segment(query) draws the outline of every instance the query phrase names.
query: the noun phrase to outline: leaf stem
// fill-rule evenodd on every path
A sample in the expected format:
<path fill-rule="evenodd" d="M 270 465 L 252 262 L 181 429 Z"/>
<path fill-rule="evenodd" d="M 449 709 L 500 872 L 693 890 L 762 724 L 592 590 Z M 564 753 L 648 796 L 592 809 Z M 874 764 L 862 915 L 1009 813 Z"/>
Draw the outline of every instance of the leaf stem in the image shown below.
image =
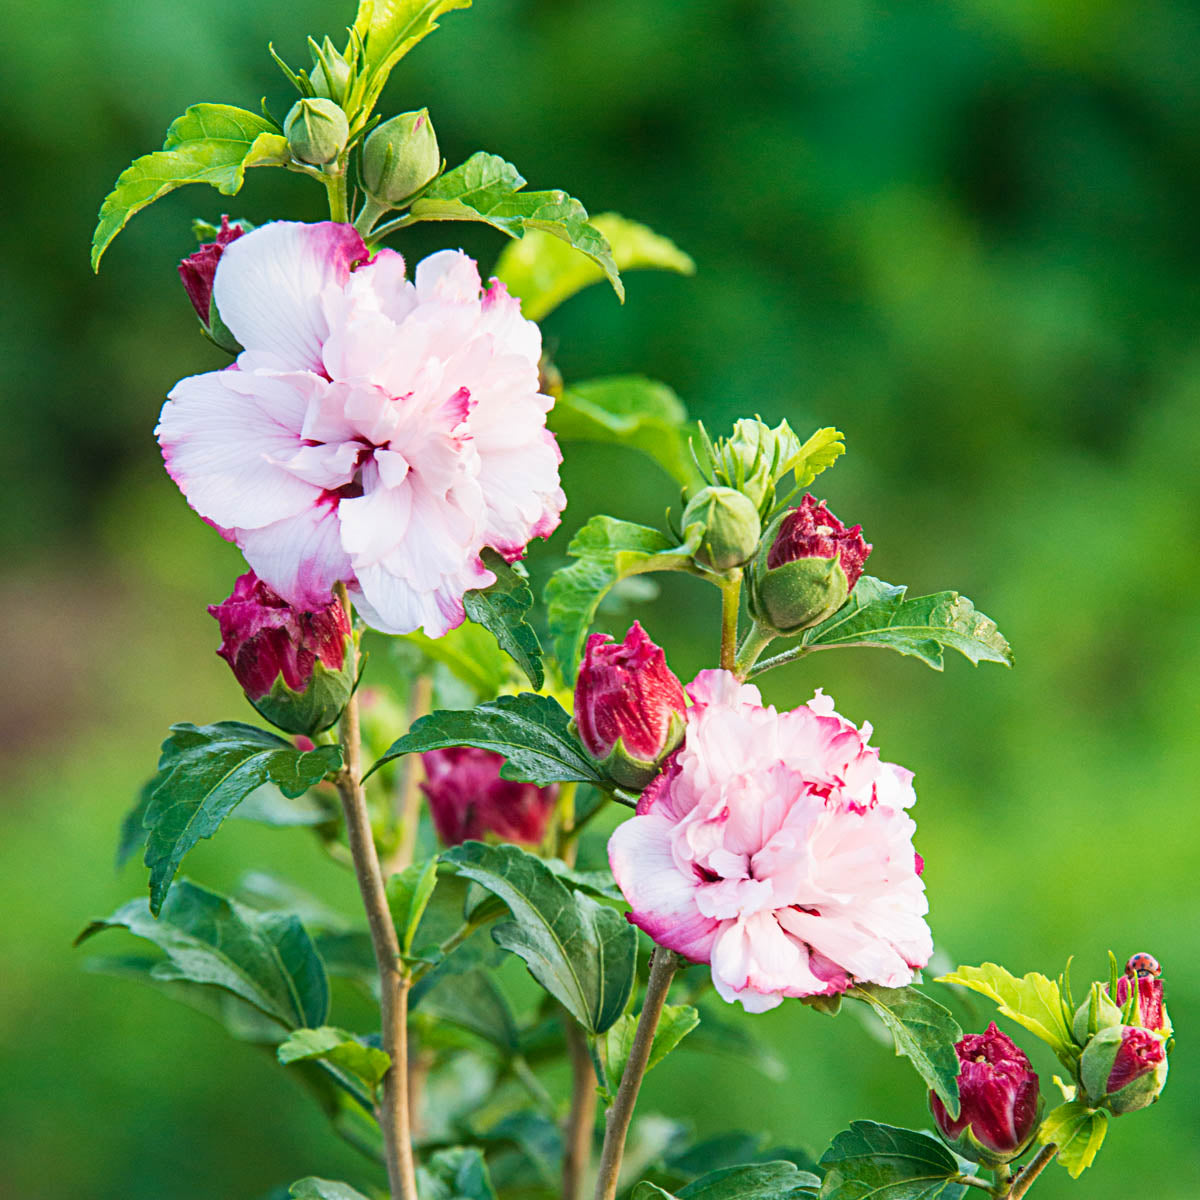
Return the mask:
<path fill-rule="evenodd" d="M 722 599 L 721 639 L 720 662 L 721 668 L 732 672 L 735 668 L 735 663 L 738 632 L 738 621 L 742 574 L 739 567 L 720 583 Z"/>
<path fill-rule="evenodd" d="M 739 679 L 747 678 L 762 652 L 775 638 L 775 633 L 754 621 L 741 648 L 737 653 L 735 661 L 735 673 Z"/>
<path fill-rule="evenodd" d="M 647 1069 L 655 1033 L 677 963 L 675 953 L 657 945 L 651 953 L 649 979 L 642 1009 L 627 1063 L 612 1107 L 607 1111 L 605 1137 L 594 1196 L 596 1200 L 615 1200 L 625 1144 L 642 1080 Z"/>
<path fill-rule="evenodd" d="M 383 1048 L 389 1054 L 392 1064 L 384 1078 L 378 1115 L 384 1144 L 392 1200 L 417 1200 L 409 1114 L 407 1011 L 410 980 L 402 966 L 397 935 L 389 912 L 381 869 L 362 783 L 361 742 L 357 696 L 352 694 L 341 719 L 340 736 L 345 765 L 335 778 L 343 809 L 356 878 L 365 908 L 381 986 L 381 1024 Z M 349 618 L 352 608 L 343 582 L 334 589 Z M 357 657 L 357 647 L 352 644 L 351 653 Z"/>
<path fill-rule="evenodd" d="M 565 1152 L 562 1172 L 563 1200 L 582 1200 L 583 1188 L 591 1158 L 597 1101 L 596 1078 L 585 1034 L 569 1014 L 565 1014 L 566 1041 L 572 1072 L 572 1086 L 571 1105 L 567 1123 Z"/>
<path fill-rule="evenodd" d="M 1031 1187 L 1038 1176 L 1052 1160 L 1058 1151 L 1058 1146 L 1052 1142 L 1041 1148 L 1035 1156 L 1021 1171 L 1017 1177 L 1005 1200 L 1020 1200 Z"/>
<path fill-rule="evenodd" d="M 796 645 L 792 649 L 772 657 L 753 666 L 747 672 L 747 678 L 753 678 L 775 668 L 797 660 L 812 651 L 823 647 L 815 647 Z"/>
<path fill-rule="evenodd" d="M 960 1173 L 953 1178 L 952 1182 L 961 1185 L 972 1186 L 993 1192 L 993 1186 L 986 1181 L 975 1176 Z"/>

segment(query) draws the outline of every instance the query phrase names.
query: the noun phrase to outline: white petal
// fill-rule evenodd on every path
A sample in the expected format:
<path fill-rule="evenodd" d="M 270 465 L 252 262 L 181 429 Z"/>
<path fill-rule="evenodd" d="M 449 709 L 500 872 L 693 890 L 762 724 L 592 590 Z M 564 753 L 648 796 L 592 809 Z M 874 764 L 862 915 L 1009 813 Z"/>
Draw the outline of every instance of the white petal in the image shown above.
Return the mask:
<path fill-rule="evenodd" d="M 472 259 L 461 251 L 443 250 L 428 256 L 418 264 L 415 277 L 417 294 L 421 302 L 440 301 L 459 303 L 479 300 L 481 284 L 477 266 Z"/>

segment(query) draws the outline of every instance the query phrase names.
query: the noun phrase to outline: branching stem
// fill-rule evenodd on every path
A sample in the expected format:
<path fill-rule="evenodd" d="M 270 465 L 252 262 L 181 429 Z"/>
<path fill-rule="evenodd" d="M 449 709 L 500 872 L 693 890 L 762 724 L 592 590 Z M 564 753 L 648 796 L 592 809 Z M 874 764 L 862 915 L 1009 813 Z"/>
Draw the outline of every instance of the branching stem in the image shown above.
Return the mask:
<path fill-rule="evenodd" d="M 1057 1145 L 1051 1143 L 1042 1147 L 1035 1156 L 1021 1171 L 1006 1196 L 1004 1200 L 1021 1200 L 1032 1186 L 1038 1176 L 1052 1160 L 1059 1150 Z"/>

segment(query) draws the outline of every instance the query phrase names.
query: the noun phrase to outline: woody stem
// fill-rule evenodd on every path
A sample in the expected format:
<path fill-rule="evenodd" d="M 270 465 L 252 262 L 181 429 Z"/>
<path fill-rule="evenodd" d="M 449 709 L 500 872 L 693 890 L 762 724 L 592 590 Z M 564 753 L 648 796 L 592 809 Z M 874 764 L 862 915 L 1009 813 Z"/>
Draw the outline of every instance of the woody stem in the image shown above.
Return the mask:
<path fill-rule="evenodd" d="M 1031 1161 L 1021 1170 L 1005 1200 L 1021 1200 L 1037 1178 L 1058 1152 L 1058 1146 L 1052 1143 L 1042 1147 Z"/>

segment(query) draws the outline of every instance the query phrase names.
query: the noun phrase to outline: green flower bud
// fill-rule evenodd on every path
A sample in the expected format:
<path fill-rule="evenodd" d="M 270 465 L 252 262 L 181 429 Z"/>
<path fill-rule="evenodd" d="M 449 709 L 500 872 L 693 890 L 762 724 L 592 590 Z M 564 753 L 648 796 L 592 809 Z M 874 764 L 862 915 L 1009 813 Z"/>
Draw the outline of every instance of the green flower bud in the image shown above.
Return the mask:
<path fill-rule="evenodd" d="M 292 108 L 284 122 L 284 130 L 292 154 L 297 160 L 314 165 L 326 164 L 337 158 L 345 146 L 349 135 L 348 119 L 342 109 L 330 98 L 301 98 Z"/>
<path fill-rule="evenodd" d="M 785 420 L 773 430 L 758 418 L 737 420 L 732 435 L 717 444 L 714 468 L 720 479 L 747 495 L 757 507 L 761 507 L 787 466 L 799 450 L 801 443 Z"/>
<path fill-rule="evenodd" d="M 710 486 L 702 489 L 690 501 L 684 511 L 682 522 L 684 528 L 698 522 L 704 525 L 703 541 L 695 556 L 700 563 L 717 571 L 724 571 L 742 565 L 752 557 L 758 546 L 761 530 L 757 507 L 752 500 L 740 492 L 728 487 Z"/>
<path fill-rule="evenodd" d="M 435 178 L 441 166 L 440 149 L 426 108 L 392 118 L 378 126 L 365 141 L 362 157 L 362 179 L 367 192 L 373 199 L 391 206 L 399 205 Z"/>
<path fill-rule="evenodd" d="M 1117 1115 L 1144 1108 L 1155 1101 L 1165 1085 L 1168 1071 L 1168 1063 L 1162 1036 L 1139 1026 L 1115 1025 L 1101 1030 L 1088 1043 L 1080 1060 L 1079 1077 L 1089 1102 L 1098 1106 L 1102 1104 Z"/>
<path fill-rule="evenodd" d="M 320 49 L 310 40 L 313 56 L 313 66 L 310 79 L 317 96 L 340 103 L 344 100 L 346 89 L 351 73 L 350 64 L 336 48 L 327 35 Z"/>
<path fill-rule="evenodd" d="M 1077 1008 L 1073 1018 L 1072 1033 L 1075 1040 L 1082 1047 L 1099 1031 L 1122 1023 L 1122 1012 L 1120 1007 L 1113 1002 L 1105 986 L 1101 983 L 1094 983 L 1090 989 L 1088 998 Z"/>

